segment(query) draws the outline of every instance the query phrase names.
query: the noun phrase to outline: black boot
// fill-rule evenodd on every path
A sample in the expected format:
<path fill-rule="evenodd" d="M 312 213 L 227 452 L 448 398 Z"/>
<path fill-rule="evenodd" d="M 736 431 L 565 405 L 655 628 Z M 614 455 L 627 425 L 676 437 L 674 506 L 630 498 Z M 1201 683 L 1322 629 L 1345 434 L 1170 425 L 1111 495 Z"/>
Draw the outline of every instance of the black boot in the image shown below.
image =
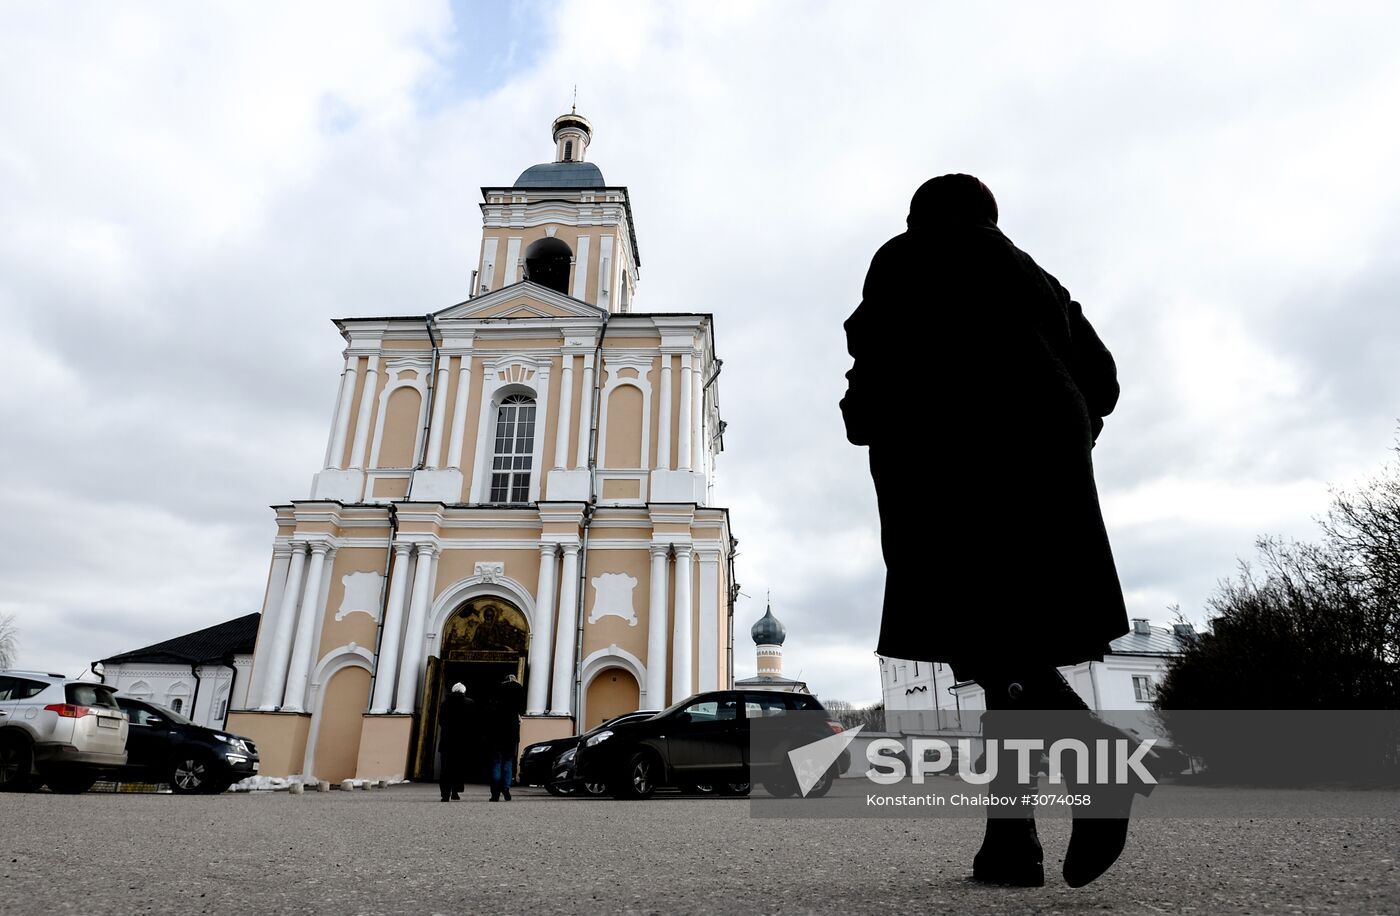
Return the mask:
<path fill-rule="evenodd" d="M 987 786 L 987 794 L 1009 802 L 988 807 L 984 840 L 973 861 L 973 879 L 984 883 L 1023 887 L 1044 886 L 1043 852 L 1035 825 L 1033 806 L 1022 802 L 1026 793 L 1035 794 L 1037 787 L 1034 775 L 1039 760 L 1032 761 L 1030 780 L 1022 784 L 1017 777 L 1017 754 L 1006 750 L 1002 744 L 1010 735 L 1005 729 L 1005 714 L 992 712 L 983 716 L 983 735 L 990 751 L 992 740 L 997 742 L 996 773 Z M 983 773 L 991 755 L 984 752 Z"/>
<path fill-rule="evenodd" d="M 1076 888 L 1088 885 L 1109 870 L 1125 849 L 1132 804 L 1137 796 L 1147 797 L 1155 787 L 1155 782 L 1146 782 L 1129 773 L 1129 783 L 1123 784 L 1112 781 L 1098 785 L 1091 766 L 1091 781 L 1087 785 L 1069 781 L 1069 792 L 1090 795 L 1090 804 L 1074 808 L 1072 832 L 1063 867 L 1063 875 L 1068 885 Z M 1124 741 L 1122 745 L 1110 744 L 1116 756 L 1121 748 L 1131 755 L 1140 745 L 1124 732 L 1093 716 L 1089 731 L 1093 738 L 1084 740 L 1092 748 L 1094 739 L 1104 739 L 1111 742 Z M 1149 751 L 1143 758 L 1143 765 L 1150 773 L 1161 772 L 1156 766 L 1156 755 Z"/>

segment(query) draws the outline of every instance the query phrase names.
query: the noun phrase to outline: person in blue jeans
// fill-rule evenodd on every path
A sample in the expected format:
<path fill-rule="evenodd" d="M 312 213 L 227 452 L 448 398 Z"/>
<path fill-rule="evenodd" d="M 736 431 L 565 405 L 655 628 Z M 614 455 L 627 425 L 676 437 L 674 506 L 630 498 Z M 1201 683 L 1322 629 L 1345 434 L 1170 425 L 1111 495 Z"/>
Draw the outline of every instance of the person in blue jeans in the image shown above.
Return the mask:
<path fill-rule="evenodd" d="M 519 741 L 520 721 L 525 705 L 525 690 L 515 675 L 510 674 L 497 688 L 487 729 L 491 752 L 491 792 L 490 801 L 511 800 L 510 787 L 513 781 L 516 757 Z"/>

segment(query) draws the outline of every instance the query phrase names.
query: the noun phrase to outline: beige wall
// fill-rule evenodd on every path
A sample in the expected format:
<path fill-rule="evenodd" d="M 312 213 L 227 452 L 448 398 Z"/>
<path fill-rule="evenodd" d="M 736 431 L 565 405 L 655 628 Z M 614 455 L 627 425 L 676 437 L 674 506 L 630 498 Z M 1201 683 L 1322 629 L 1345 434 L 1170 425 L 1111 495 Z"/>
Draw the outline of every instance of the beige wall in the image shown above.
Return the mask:
<path fill-rule="evenodd" d="M 596 590 L 591 581 L 603 573 L 625 573 L 638 581 L 631 596 L 638 623 L 632 627 L 622 618 L 612 615 L 604 616 L 584 628 L 583 657 L 613 644 L 647 662 L 647 640 L 649 613 L 650 575 L 649 550 L 643 543 L 635 550 L 593 550 L 589 551 L 584 613 L 591 613 L 596 599 Z"/>
<path fill-rule="evenodd" d="M 406 775 L 414 717 L 407 715 L 372 715 L 364 714 L 362 719 L 355 779 L 401 779 Z"/>
<path fill-rule="evenodd" d="M 521 229 L 495 227 L 484 228 L 478 263 L 479 276 L 485 276 L 485 241 L 491 238 L 497 238 L 496 271 L 491 287 L 498 290 L 511 282 L 508 273 L 511 266 L 505 262 L 511 238 L 520 238 L 520 258 L 523 262 L 526 252 L 532 243 L 548 236 L 547 226 L 555 228 L 555 238 L 564 241 L 577 259 L 579 236 L 590 235 L 587 267 L 588 271 L 584 301 L 597 305 L 598 301 L 601 260 L 602 238 L 611 236 L 613 240 L 610 273 L 616 274 L 620 262 L 627 260 L 623 251 L 628 242 L 620 227 L 593 226 L 577 227 L 556 222 L 544 225 Z M 610 299 L 615 310 L 620 300 L 619 284 L 615 282 L 610 285 Z M 576 264 L 570 275 L 567 295 L 573 295 Z M 516 280 L 522 279 L 525 271 L 523 264 L 517 270 Z"/>
<path fill-rule="evenodd" d="M 389 397 L 383 439 L 380 445 L 377 468 L 411 468 L 417 464 L 415 446 L 420 428 L 423 399 L 416 389 L 408 387 L 398 387 Z"/>
<path fill-rule="evenodd" d="M 639 709 L 640 687 L 633 675 L 623 668 L 612 667 L 601 670 L 588 685 L 584 710 L 583 729 L 590 729 L 615 716 Z"/>
<path fill-rule="evenodd" d="M 355 777 L 359 754 L 362 718 L 369 699 L 370 671 L 353 664 L 338 671 L 325 686 L 318 724 L 318 733 L 313 764 L 316 778 L 334 782 Z"/>
<path fill-rule="evenodd" d="M 622 385 L 613 389 L 608 398 L 607 417 L 607 438 L 603 455 L 602 467 L 612 469 L 636 469 L 642 467 L 642 417 L 643 395 L 641 390 L 631 385 Z"/>
<path fill-rule="evenodd" d="M 285 777 L 300 774 L 303 769 L 306 745 L 311 719 L 309 714 L 237 711 L 230 713 L 227 726 L 228 732 L 252 739 L 257 747 L 260 758 L 260 776 Z"/>
<path fill-rule="evenodd" d="M 374 649 L 378 626 L 376 618 L 368 614 L 356 612 L 350 613 L 340 620 L 335 619 L 344 599 L 345 590 L 344 577 L 358 571 L 374 572 L 382 576 L 385 567 L 387 548 L 340 548 L 335 555 L 322 622 L 321 636 L 316 657 L 318 662 L 328 651 L 352 642 Z M 381 608 L 377 605 L 372 609 L 378 614 Z"/>

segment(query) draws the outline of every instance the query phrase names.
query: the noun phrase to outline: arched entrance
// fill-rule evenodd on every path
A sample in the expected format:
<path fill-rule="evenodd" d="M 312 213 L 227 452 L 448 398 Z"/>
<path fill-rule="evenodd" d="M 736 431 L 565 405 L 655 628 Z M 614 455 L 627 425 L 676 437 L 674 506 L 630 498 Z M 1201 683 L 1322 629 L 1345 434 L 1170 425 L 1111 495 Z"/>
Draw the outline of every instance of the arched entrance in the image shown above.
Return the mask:
<path fill-rule="evenodd" d="M 484 721 L 499 686 L 508 675 L 514 675 L 523 683 L 527 678 L 526 661 L 530 636 L 528 620 L 523 612 L 508 600 L 495 596 L 480 596 L 467 601 L 447 619 L 442 631 L 440 656 L 429 656 L 423 694 L 424 702 L 416 751 L 415 778 L 427 780 L 436 779 L 437 712 L 442 701 L 453 684 L 461 682 L 474 703 L 478 719 Z M 489 756 L 484 742 L 471 742 L 474 757 L 467 763 L 470 781 L 487 781 L 489 777 Z"/>
<path fill-rule="evenodd" d="M 622 714 L 632 712 L 639 708 L 640 686 L 630 671 L 620 667 L 608 667 L 598 672 L 589 683 L 586 694 L 583 731 L 595 727 L 603 722 Z"/>

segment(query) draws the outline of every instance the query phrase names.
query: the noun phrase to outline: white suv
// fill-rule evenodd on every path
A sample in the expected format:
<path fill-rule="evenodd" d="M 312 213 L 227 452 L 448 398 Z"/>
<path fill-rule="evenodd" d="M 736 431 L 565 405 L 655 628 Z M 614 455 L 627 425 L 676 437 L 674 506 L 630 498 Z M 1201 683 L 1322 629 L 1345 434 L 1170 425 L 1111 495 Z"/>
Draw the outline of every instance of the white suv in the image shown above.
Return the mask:
<path fill-rule="evenodd" d="M 0 791 L 21 791 L 33 788 L 40 780 L 56 793 L 83 793 L 100 777 L 125 764 L 129 720 L 114 698 L 115 689 L 106 685 L 75 680 L 60 675 L 0 669 Z"/>

